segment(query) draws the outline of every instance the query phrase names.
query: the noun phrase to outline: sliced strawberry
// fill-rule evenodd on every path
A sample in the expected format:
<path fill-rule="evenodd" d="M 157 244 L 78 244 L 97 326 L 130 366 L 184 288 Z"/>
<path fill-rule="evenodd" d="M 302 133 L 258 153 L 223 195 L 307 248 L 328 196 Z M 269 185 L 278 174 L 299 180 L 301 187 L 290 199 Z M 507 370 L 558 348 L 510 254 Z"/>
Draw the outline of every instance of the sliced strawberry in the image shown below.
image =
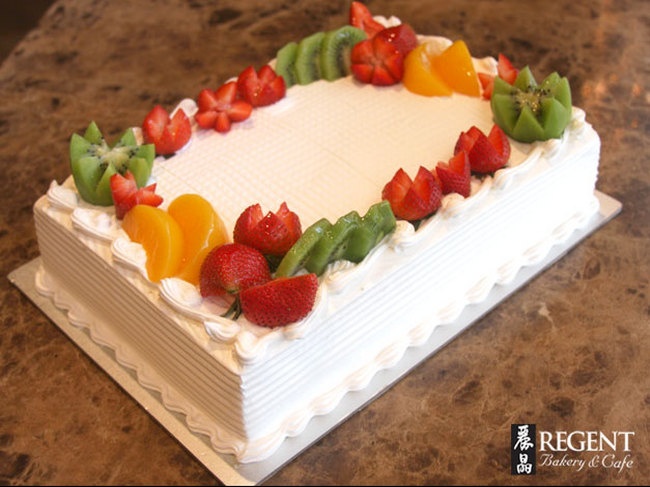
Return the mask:
<path fill-rule="evenodd" d="M 195 115 L 195 119 L 201 128 L 213 128 L 219 132 L 224 133 L 229 131 L 233 122 L 239 122 L 247 119 L 252 113 L 252 105 L 248 102 L 237 97 L 238 93 L 236 81 L 229 81 L 222 85 L 215 91 L 205 89 L 200 92 L 197 101 L 198 111 Z"/>
<path fill-rule="evenodd" d="M 276 74 L 272 67 L 267 64 L 263 66 L 257 73 L 252 66 L 247 67 L 239 76 L 237 82 L 238 93 L 241 98 L 249 103 L 254 107 L 271 105 L 284 97 L 286 93 L 286 85 L 283 77 Z"/>
<path fill-rule="evenodd" d="M 517 77 L 519 71 L 515 68 L 510 60 L 504 54 L 500 53 L 498 56 L 497 68 L 498 74 L 501 78 L 507 82 L 512 85 L 515 81 Z"/>
<path fill-rule="evenodd" d="M 405 56 L 418 45 L 417 35 L 410 25 L 406 24 L 400 24 L 395 26 L 386 28 L 378 32 L 376 35 L 383 38 L 391 43 Z"/>
<path fill-rule="evenodd" d="M 494 76 L 483 72 L 478 72 L 477 74 L 482 90 L 482 97 L 487 100 L 490 100 L 492 96 L 494 81 Z"/>
<path fill-rule="evenodd" d="M 467 131 L 461 133 L 455 146 L 454 155 L 463 150 L 467 153 L 472 171 L 477 173 L 484 174 L 493 172 L 501 168 L 506 165 L 510 156 L 511 149 L 509 140 L 501 128 L 495 124 L 487 137 L 477 126 L 473 126 Z"/>
<path fill-rule="evenodd" d="M 354 45 L 351 52 L 351 70 L 356 79 L 362 82 L 380 86 L 392 85 L 401 81 L 404 73 L 404 54 L 394 45 L 389 41 L 379 36 L 362 41 Z"/>
<path fill-rule="evenodd" d="M 354 0 L 351 4 L 349 14 L 349 23 L 353 26 L 365 31 L 368 37 L 371 38 L 380 31 L 384 29 L 383 25 L 374 19 L 368 7 L 362 3 Z"/>
<path fill-rule="evenodd" d="M 280 277 L 261 285 L 247 288 L 240 293 L 240 301 L 243 314 L 249 321 L 258 325 L 272 328 L 287 325 L 300 320 L 307 316 L 313 308 L 318 288 L 318 280 L 316 274 L 311 273 L 287 277 Z"/>
<path fill-rule="evenodd" d="M 434 213 L 439 207 L 441 203 L 442 192 L 440 184 L 432 172 L 421 166 L 413 181 L 401 167 L 384 187 L 382 193 L 382 199 L 387 200 L 390 204 L 396 218 L 412 221 L 420 220 Z"/>
<path fill-rule="evenodd" d="M 504 54 L 500 53 L 498 56 L 497 65 L 497 73 L 503 80 L 512 85 L 515 81 L 519 71 L 514 67 L 512 63 Z M 494 81 L 494 76 L 486 73 L 477 73 L 482 87 L 482 97 L 485 99 L 491 99 Z"/>
<path fill-rule="evenodd" d="M 201 267 L 200 272 L 199 284 L 200 292 L 203 297 L 214 296 L 222 296 L 228 294 L 235 295 L 249 287 L 262 284 L 270 280 L 271 276 L 267 260 L 259 251 L 251 247 L 237 243 L 228 243 L 217 247 L 208 253 Z"/>
<path fill-rule="evenodd" d="M 435 170 L 441 185 L 443 194 L 457 193 L 465 197 L 469 197 L 471 190 L 471 169 L 468 155 L 464 150 L 460 150 L 446 162 L 440 161 L 436 166 Z"/>
<path fill-rule="evenodd" d="M 302 234 L 301 225 L 298 215 L 289 209 L 284 201 L 276 213 L 269 211 L 265 216 L 259 203 L 245 209 L 237 220 L 235 225 L 233 237 L 234 241 L 256 248 L 265 255 L 283 256 L 289 250 Z"/>
<path fill-rule="evenodd" d="M 119 173 L 112 175 L 110 181 L 111 192 L 115 208 L 116 219 L 122 220 L 127 212 L 136 205 L 143 204 L 155 207 L 159 206 L 163 200 L 161 196 L 155 193 L 156 183 L 138 189 L 134 175 L 128 170 L 124 176 Z"/>
<path fill-rule="evenodd" d="M 190 120 L 182 109 L 178 109 L 172 118 L 161 105 L 156 105 L 147 115 L 144 120 L 142 126 L 143 136 L 146 143 L 155 145 L 156 153 L 160 155 L 170 155 L 176 152 L 186 145 L 191 136 L 191 127 Z"/>

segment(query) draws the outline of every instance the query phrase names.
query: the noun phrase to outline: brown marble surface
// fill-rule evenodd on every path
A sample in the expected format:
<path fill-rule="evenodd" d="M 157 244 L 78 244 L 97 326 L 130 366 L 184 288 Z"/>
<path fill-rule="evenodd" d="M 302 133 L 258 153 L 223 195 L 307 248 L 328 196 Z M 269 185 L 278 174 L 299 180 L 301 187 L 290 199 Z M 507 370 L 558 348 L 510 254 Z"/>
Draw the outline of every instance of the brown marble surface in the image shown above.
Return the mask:
<path fill-rule="evenodd" d="M 519 66 L 530 64 L 537 74 L 557 70 L 569 77 L 576 105 L 584 108 L 603 141 L 598 189 L 624 203 L 622 213 L 373 402 L 300 455 L 265 482 L 269 485 L 401 484 L 594 485 L 645 485 L 650 477 L 650 288 L 650 219 L 649 114 L 650 4 L 643 0 L 603 1 L 375 1 L 367 2 L 375 13 L 398 15 L 420 32 L 465 39 L 475 57 L 505 53 Z M 340 25 L 347 20 L 348 1 L 208 0 L 59 0 L 0 67 L 0 185 L 0 249 L 4 276 L 38 256 L 31 207 L 53 179 L 62 182 L 68 175 L 68 138 L 94 118 L 110 137 L 139 122 L 155 102 L 170 108 L 183 97 L 194 97 L 202 87 L 214 87 L 250 64 L 261 65 L 285 42 Z M 0 381 L 0 484 L 219 484 L 218 480 L 64 335 L 21 291 L 4 278 L 1 284 Z M 555 431 L 634 431 L 625 468 L 540 466 L 535 476 L 522 477 L 510 475 L 510 424 L 535 423 L 540 430 Z M 591 458 L 585 451 L 574 457 Z M 618 448 L 618 461 L 626 455 Z"/>

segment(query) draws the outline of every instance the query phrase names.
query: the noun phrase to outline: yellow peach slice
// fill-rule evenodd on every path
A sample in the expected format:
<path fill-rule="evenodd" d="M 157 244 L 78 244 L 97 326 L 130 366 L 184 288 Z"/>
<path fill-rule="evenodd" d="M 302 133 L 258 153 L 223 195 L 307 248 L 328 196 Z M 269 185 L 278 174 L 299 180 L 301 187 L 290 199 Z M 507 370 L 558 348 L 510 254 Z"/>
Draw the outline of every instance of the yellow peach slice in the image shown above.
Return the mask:
<path fill-rule="evenodd" d="M 156 283 L 165 278 L 174 276 L 178 271 L 183 253 L 183 235 L 177 222 L 165 210 L 155 207 L 141 204 L 135 206 L 127 212 L 122 222 L 122 227 L 129 236 L 131 240 L 142 245 L 147 255 L 146 268 L 149 280 Z"/>
<path fill-rule="evenodd" d="M 460 39 L 454 42 L 440 54 L 432 58 L 431 62 L 434 70 L 441 76 L 448 86 L 456 92 L 470 96 L 479 96 L 481 92 L 478 77 L 473 65 L 471 55 L 465 42 Z"/>
<path fill-rule="evenodd" d="M 407 89 L 411 92 L 425 96 L 451 96 L 452 90 L 445 82 L 438 73 L 433 70 L 431 61 L 434 56 L 432 43 L 424 42 L 412 50 L 406 57 L 404 61 L 404 73 L 402 82 Z"/>
<path fill-rule="evenodd" d="M 214 248 L 228 242 L 229 238 L 224 224 L 220 217 L 211 204 L 204 198 L 196 194 L 183 194 L 172 201 L 168 208 L 168 213 L 178 222 L 184 237 L 184 249 L 179 270 L 176 276 L 198 286 L 201 265 L 209 252 Z"/>

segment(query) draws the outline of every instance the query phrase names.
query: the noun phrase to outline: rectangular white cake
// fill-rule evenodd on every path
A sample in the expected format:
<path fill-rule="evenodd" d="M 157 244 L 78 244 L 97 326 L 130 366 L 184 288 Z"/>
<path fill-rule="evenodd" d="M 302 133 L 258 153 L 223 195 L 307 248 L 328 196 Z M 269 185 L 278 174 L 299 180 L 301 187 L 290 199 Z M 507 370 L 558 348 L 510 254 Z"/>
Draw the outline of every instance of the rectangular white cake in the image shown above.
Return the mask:
<path fill-rule="evenodd" d="M 512 141 L 510 163 L 492 176 L 472 180 L 472 196 L 446 195 L 439 210 L 417 228 L 404 220 L 359 264 L 338 260 L 321 276 L 316 305 L 308 318 L 282 328 L 270 329 L 220 317 L 222 310 L 203 300 L 195 287 L 172 277 L 156 284 L 146 280 L 143 249 L 128 240 L 111 208 L 94 207 L 79 200 L 71 178 L 59 185 L 56 181 L 33 208 L 43 267 L 37 272 L 37 289 L 67 313 L 70 323 L 85 330 L 96 343 L 114 350 L 117 362 L 136 373 L 142 387 L 160 392 L 166 408 L 185 414 L 189 431 L 208 437 L 215 451 L 233 455 L 239 463 L 256 462 L 270 457 L 288 436 L 299 435 L 312 417 L 330 412 L 348 391 L 363 389 L 378 370 L 396 365 L 407 348 L 425 344 L 435 327 L 451 325 L 465 307 L 482 301 L 494 286 L 510 282 L 522 267 L 542 261 L 552 246 L 563 242 L 599 210 L 595 191 L 601 142 L 580 109 L 574 108 L 571 122 L 560 139 L 525 144 Z M 303 229 L 323 216 L 332 221 L 354 209 L 361 214 L 381 198 L 381 189 L 400 166 L 412 175 L 420 165 L 433 168 L 438 161 L 448 161 L 460 132 L 475 125 L 487 133 L 493 123 L 489 102 L 473 96 L 422 97 L 402 88 L 361 85 L 349 77 L 289 88 L 286 98 L 270 106 L 256 109 L 252 116 L 225 135 L 196 130 L 189 146 L 172 158 L 155 160 L 153 176 L 165 205 L 183 193 L 198 193 L 210 201 L 231 231 L 240 212 L 255 202 L 270 211 L 285 201 L 300 216 Z M 495 59 L 474 60 L 479 71 L 495 72 Z M 181 103 L 189 114 L 197 109 L 192 100 Z"/>

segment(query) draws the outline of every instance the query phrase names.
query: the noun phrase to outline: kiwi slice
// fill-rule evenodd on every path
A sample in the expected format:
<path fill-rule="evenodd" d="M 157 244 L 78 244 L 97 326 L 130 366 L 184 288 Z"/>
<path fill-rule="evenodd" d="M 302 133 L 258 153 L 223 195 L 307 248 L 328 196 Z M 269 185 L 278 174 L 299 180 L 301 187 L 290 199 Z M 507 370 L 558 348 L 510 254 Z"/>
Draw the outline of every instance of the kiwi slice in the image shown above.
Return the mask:
<path fill-rule="evenodd" d="M 322 218 L 308 227 L 296 242 L 283 257 L 278 266 L 275 273 L 275 277 L 289 277 L 302 267 L 309 257 L 311 251 L 327 230 L 331 227 L 331 223 L 326 218 Z"/>
<path fill-rule="evenodd" d="M 322 42 L 325 36 L 325 32 L 318 32 L 302 39 L 298 44 L 296 52 L 296 57 L 294 67 L 298 84 L 305 85 L 320 79 L 320 64 L 319 60 L 320 56 Z"/>
<path fill-rule="evenodd" d="M 396 220 L 388 201 L 384 200 L 371 206 L 362 219 L 361 225 L 353 230 L 350 234 L 348 244 L 344 258 L 352 262 L 357 263 L 361 262 L 368 254 L 386 235 L 394 230 L 396 226 Z"/>
<path fill-rule="evenodd" d="M 332 81 L 350 74 L 350 52 L 355 44 L 367 38 L 366 33 L 360 29 L 350 25 L 346 25 L 338 29 L 327 32 L 322 41 L 319 59 L 321 78 L 330 81 Z"/>
<path fill-rule="evenodd" d="M 527 66 L 519 72 L 513 86 L 497 76 L 494 81 L 493 93 L 491 99 L 491 106 L 496 123 L 502 128 L 507 135 L 520 142 L 531 142 L 561 137 L 564 130 L 571 120 L 572 108 L 571 91 L 567 77 L 560 77 L 558 73 L 554 72 L 549 75 L 538 85 L 529 67 Z"/>
<path fill-rule="evenodd" d="M 69 149 L 71 170 L 76 187 L 82 199 L 94 205 L 109 206 L 113 204 L 110 183 L 111 176 L 116 173 L 125 174 L 128 170 L 134 175 L 138 188 L 146 185 L 151 173 L 155 156 L 155 146 L 151 144 L 138 145 L 135 135 L 131 129 L 127 130 L 115 144 L 111 145 L 106 141 L 95 122 L 91 122 L 85 132 L 83 137 L 77 134 L 71 136 Z"/>
<path fill-rule="evenodd" d="M 281 76 L 284 78 L 286 89 L 297 83 L 297 79 L 295 71 L 295 63 L 298 47 L 298 43 L 293 41 L 286 44 L 281 48 L 278 51 L 276 55 L 276 63 L 275 68 L 276 74 Z"/>
<path fill-rule="evenodd" d="M 353 211 L 341 217 L 329 228 L 325 232 L 310 252 L 309 257 L 305 263 L 305 268 L 310 272 L 321 275 L 329 263 L 343 258 L 347 250 L 350 233 L 361 224 L 361 218 L 356 211 Z"/>

